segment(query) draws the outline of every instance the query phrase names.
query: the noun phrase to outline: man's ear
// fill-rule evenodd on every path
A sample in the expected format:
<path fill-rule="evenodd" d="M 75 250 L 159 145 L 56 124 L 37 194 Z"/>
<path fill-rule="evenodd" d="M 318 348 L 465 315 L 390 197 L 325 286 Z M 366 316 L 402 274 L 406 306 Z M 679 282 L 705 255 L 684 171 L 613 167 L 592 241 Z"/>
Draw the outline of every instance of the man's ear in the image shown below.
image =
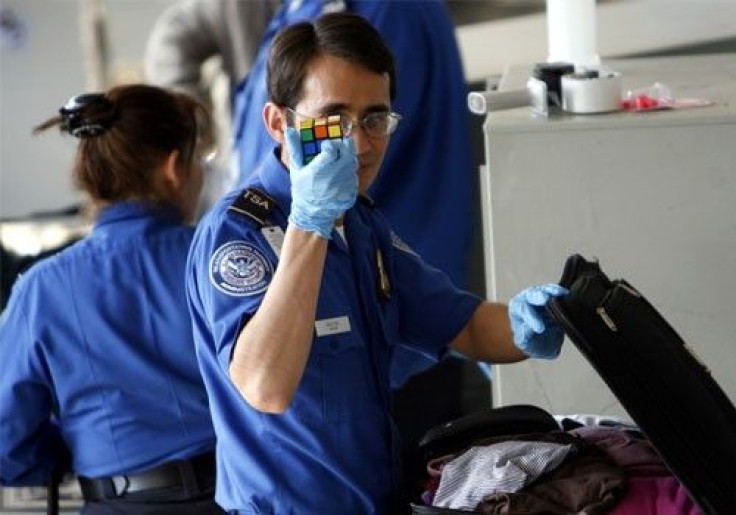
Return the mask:
<path fill-rule="evenodd" d="M 285 118 L 284 110 L 272 102 L 267 102 L 264 106 L 262 113 L 265 126 L 270 136 L 277 142 L 281 144 L 285 144 L 284 133 L 287 127 L 287 122 Z"/>

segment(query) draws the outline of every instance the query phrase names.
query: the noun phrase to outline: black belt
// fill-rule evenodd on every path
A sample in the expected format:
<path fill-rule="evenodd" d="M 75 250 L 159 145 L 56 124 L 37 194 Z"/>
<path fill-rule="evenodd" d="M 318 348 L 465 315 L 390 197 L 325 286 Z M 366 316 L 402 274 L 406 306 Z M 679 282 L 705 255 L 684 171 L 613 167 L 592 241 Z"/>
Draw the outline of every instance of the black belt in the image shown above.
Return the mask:
<path fill-rule="evenodd" d="M 212 489 L 215 479 L 215 456 L 214 451 L 188 459 L 168 462 L 153 469 L 134 475 L 122 475 L 99 478 L 78 478 L 85 501 L 97 501 L 117 499 L 129 494 L 140 493 L 144 495 L 145 491 L 162 488 L 179 488 L 188 495 L 196 495 Z"/>

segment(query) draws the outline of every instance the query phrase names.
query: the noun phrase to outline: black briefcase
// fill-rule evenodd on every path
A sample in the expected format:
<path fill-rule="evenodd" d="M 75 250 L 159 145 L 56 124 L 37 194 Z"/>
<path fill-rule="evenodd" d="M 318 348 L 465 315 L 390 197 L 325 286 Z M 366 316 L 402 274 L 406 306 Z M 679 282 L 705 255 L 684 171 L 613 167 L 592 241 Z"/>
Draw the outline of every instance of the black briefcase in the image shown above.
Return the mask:
<path fill-rule="evenodd" d="M 570 291 L 568 295 L 553 300 L 548 307 L 550 313 L 562 326 L 569 337 L 611 389 L 704 514 L 736 514 L 736 409 L 703 365 L 669 324 L 637 289 L 624 280 L 610 280 L 597 263 L 574 254 L 566 262 L 560 284 Z M 482 414 L 457 420 L 430 430 L 419 445 L 428 459 L 457 450 L 480 437 L 553 430 L 555 422 L 552 416 L 533 406 L 515 406 L 494 409 Z M 411 506 L 413 515 L 433 515 L 467 513 L 463 511 L 425 506 L 415 502 Z"/>
<path fill-rule="evenodd" d="M 568 336 L 607 384 L 629 414 L 655 447 L 666 464 L 705 514 L 736 514 L 736 409 L 705 367 L 695 356 L 676 332 L 640 292 L 624 280 L 610 280 L 596 262 L 589 261 L 578 255 L 572 255 L 566 262 L 560 284 L 571 292 L 551 302 L 548 308 L 553 317 L 561 324 Z"/>

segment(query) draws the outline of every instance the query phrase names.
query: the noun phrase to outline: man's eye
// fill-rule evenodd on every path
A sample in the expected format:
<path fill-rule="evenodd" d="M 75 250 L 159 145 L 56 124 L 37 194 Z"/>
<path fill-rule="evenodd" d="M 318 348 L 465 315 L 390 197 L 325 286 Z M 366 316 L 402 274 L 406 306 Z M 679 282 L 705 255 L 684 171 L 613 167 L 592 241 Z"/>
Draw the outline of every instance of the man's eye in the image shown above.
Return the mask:
<path fill-rule="evenodd" d="M 384 126 L 387 120 L 387 116 L 386 113 L 376 113 L 366 117 L 364 120 L 364 124 L 369 127 L 375 128 L 379 128 Z"/>

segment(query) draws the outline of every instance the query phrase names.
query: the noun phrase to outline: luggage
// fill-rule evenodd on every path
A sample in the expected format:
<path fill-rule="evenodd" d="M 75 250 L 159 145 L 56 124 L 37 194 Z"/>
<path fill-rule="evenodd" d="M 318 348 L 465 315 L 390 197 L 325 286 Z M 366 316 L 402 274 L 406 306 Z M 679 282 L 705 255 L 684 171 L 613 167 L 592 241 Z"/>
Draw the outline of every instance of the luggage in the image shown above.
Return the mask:
<path fill-rule="evenodd" d="M 560 429 L 554 417 L 544 410 L 535 406 L 527 405 L 514 405 L 485 410 L 462 417 L 433 428 L 428 431 L 419 443 L 419 447 L 423 450 L 425 461 L 460 451 L 470 443 L 491 436 L 532 433 L 541 433 Z"/>
<path fill-rule="evenodd" d="M 460 452 L 474 444 L 486 441 L 490 437 L 508 435 L 537 434 L 560 430 L 560 426 L 551 414 L 539 407 L 528 405 L 513 405 L 496 408 L 490 408 L 455 419 L 430 429 L 419 442 L 419 449 L 426 463 L 443 456 Z M 421 502 L 411 503 L 412 515 L 460 514 L 468 512 L 462 510 L 425 506 Z M 420 492 L 412 492 L 413 497 L 418 497 Z"/>
<path fill-rule="evenodd" d="M 585 260 L 581 255 L 572 255 L 566 262 L 560 284 L 570 290 L 570 294 L 550 302 L 549 310 L 576 346 L 604 380 L 633 419 L 652 443 L 671 471 L 685 487 L 703 512 L 709 514 L 734 513 L 736 506 L 736 409 L 703 365 L 669 324 L 637 290 L 624 280 L 610 280 L 601 270 L 598 263 Z"/>
<path fill-rule="evenodd" d="M 704 514 L 726 514 L 736 512 L 736 408 L 674 330 L 649 302 L 625 280 L 610 280 L 602 271 L 597 262 L 588 261 L 578 254 L 567 259 L 560 283 L 571 292 L 567 295 L 553 300 L 548 307 L 549 313 L 564 329 L 571 340 L 604 380 L 655 448 L 672 473 L 688 491 Z M 531 406 L 492 409 L 479 418 L 465 417 L 429 431 L 420 443 L 427 460 L 464 449 L 483 437 L 545 431 L 544 415 Z M 412 513 L 424 515 L 468 512 L 420 505 L 412 503 Z M 547 426 L 546 432 L 560 428 L 555 421 L 555 427 Z M 537 421 L 531 424 L 523 424 L 521 419 Z M 514 416 L 520 417 L 519 424 L 514 426 Z M 500 411 L 500 415 L 493 417 L 492 411 Z"/>
<path fill-rule="evenodd" d="M 514 405 L 487 410 L 452 421 L 430 430 L 419 444 L 426 457 L 427 479 L 421 494 L 417 493 L 412 498 L 422 500 L 411 505 L 413 515 L 485 513 L 539 513 L 552 514 L 587 513 L 597 515 L 607 513 L 624 497 L 626 490 L 626 473 L 605 451 L 583 437 L 563 430 L 553 416 L 540 408 L 527 405 Z M 468 506 L 476 507 L 473 512 Z"/>

